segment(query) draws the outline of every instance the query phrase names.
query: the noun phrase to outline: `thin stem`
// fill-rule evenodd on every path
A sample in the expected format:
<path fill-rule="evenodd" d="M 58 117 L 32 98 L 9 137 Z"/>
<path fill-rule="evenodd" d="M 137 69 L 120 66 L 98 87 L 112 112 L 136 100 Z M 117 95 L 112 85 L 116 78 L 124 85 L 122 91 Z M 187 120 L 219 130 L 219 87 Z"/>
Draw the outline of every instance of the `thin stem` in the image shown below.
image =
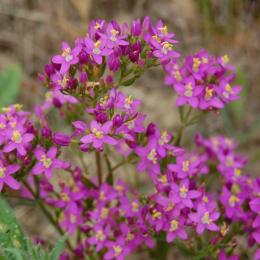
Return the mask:
<path fill-rule="evenodd" d="M 189 122 L 189 118 L 191 114 L 192 110 L 192 106 L 191 108 L 190 106 L 186 114 L 182 116 L 182 113 L 180 113 L 180 119 L 182 124 L 178 131 L 177 136 L 174 143 L 177 146 L 179 146 L 181 142 L 182 137 L 185 129 L 187 126 Z"/>
<path fill-rule="evenodd" d="M 102 182 L 102 169 L 101 164 L 100 153 L 96 151 L 95 153 L 96 163 L 97 174 L 98 180 L 98 185 L 101 186 Z"/>
<path fill-rule="evenodd" d="M 41 210 L 47 218 L 49 221 L 58 232 L 60 235 L 64 235 L 64 233 L 60 226 L 59 226 L 55 220 L 52 215 L 45 206 L 43 202 L 40 198 L 37 197 L 37 195 L 30 186 L 25 180 L 22 180 L 22 181 L 25 186 L 30 192 L 34 198 Z M 66 239 L 66 243 L 71 252 L 74 254 L 73 248 L 69 241 L 67 240 Z"/>

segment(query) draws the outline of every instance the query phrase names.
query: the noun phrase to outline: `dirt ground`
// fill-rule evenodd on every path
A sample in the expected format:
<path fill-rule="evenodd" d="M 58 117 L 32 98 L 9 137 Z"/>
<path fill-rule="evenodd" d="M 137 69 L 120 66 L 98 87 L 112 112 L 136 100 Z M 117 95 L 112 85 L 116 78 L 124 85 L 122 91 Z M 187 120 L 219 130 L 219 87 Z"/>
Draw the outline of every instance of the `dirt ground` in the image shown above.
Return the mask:
<path fill-rule="evenodd" d="M 245 86 L 244 92 L 245 99 L 243 109 L 234 117 L 232 113 L 228 114 L 231 124 L 227 126 L 224 119 L 220 116 L 205 121 L 199 128 L 207 135 L 217 131 L 231 135 L 235 129 L 241 141 L 240 151 L 249 158 L 248 170 L 255 175 L 259 175 L 260 145 L 260 119 L 259 115 L 260 107 L 260 68 L 259 64 L 260 54 L 260 0 L 254 0 L 119 0 L 0 0 L 0 71 L 12 64 L 20 64 L 23 71 L 23 78 L 18 101 L 24 104 L 26 109 L 32 109 L 36 102 L 41 102 L 44 91 L 37 80 L 37 75 L 43 68 L 44 64 L 48 62 L 52 54 L 59 52 L 61 40 L 72 42 L 77 36 L 84 36 L 89 21 L 94 18 L 117 19 L 121 22 L 148 15 L 154 20 L 162 19 L 175 34 L 179 42 L 178 49 L 182 54 L 187 54 L 197 51 L 201 48 L 205 48 L 215 54 L 228 54 L 244 78 Z M 174 96 L 171 90 L 163 85 L 162 72 L 154 70 L 146 73 L 144 77 L 137 82 L 135 88 L 127 89 L 136 96 L 143 99 L 144 104 L 143 109 L 150 115 L 149 119 L 156 121 L 163 128 L 175 130 L 178 120 L 178 116 L 174 107 Z M 19 207 L 17 213 L 19 217 L 30 234 L 37 234 L 32 227 L 37 226 L 38 218 L 30 218 L 30 222 L 26 221 L 32 214 L 31 209 Z M 45 226 L 46 222 L 41 222 L 41 227 Z M 192 134 L 198 129 L 191 129 Z M 53 232 L 47 229 L 48 235 Z"/>

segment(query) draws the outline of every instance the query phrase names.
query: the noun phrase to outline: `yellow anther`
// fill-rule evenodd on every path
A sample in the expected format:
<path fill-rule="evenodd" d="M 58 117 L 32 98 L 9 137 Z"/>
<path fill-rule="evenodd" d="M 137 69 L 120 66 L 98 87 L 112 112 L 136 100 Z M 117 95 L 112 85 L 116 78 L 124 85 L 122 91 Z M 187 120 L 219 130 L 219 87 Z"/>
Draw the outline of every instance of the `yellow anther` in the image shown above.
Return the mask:
<path fill-rule="evenodd" d="M 93 132 L 96 138 L 101 139 L 104 137 L 104 133 L 101 131 L 99 131 L 95 128 L 93 128 L 92 132 Z"/>
<path fill-rule="evenodd" d="M 208 87 L 206 87 L 205 99 L 208 100 L 213 96 L 214 91 L 215 90 Z"/>
<path fill-rule="evenodd" d="M 118 246 L 113 246 L 113 249 L 115 253 L 115 256 L 119 256 L 121 254 L 122 250 L 123 250 L 121 246 L 117 245 Z"/>
<path fill-rule="evenodd" d="M 165 145 L 164 144 L 168 143 L 169 139 L 168 141 L 168 135 L 167 131 L 163 131 L 163 134 L 162 132 L 161 136 L 159 140 L 159 144 L 161 145 Z"/>
<path fill-rule="evenodd" d="M 106 219 L 109 213 L 109 209 L 107 208 L 102 208 L 101 213 L 101 217 L 102 219 Z"/>
<path fill-rule="evenodd" d="M 225 56 L 222 56 L 221 60 L 224 65 L 225 65 L 229 62 L 229 58 L 228 55 L 223 55 Z"/>
<path fill-rule="evenodd" d="M 192 97 L 193 93 L 193 88 L 191 83 L 189 81 L 189 83 L 185 85 L 185 89 L 186 89 L 184 93 L 184 95 L 188 97 Z"/>
<path fill-rule="evenodd" d="M 70 201 L 70 199 L 67 193 L 63 192 L 61 192 L 60 196 L 62 201 L 66 202 Z"/>
<path fill-rule="evenodd" d="M 155 209 L 154 209 L 152 213 L 152 218 L 155 219 L 160 219 L 162 217 L 162 213 L 158 211 Z"/>
<path fill-rule="evenodd" d="M 6 172 L 6 168 L 2 167 L 0 167 L 0 179 L 4 179 L 6 177 L 5 170 Z"/>
<path fill-rule="evenodd" d="M 169 34 L 168 33 L 168 29 L 166 25 L 157 29 L 159 29 L 159 31 L 160 31 L 165 35 Z"/>
<path fill-rule="evenodd" d="M 16 129 L 13 133 L 12 137 L 12 141 L 16 143 L 21 143 L 22 139 L 21 133 L 17 130 Z"/>
<path fill-rule="evenodd" d="M 170 43 L 166 41 L 162 43 L 162 50 L 163 54 L 166 54 L 173 49 L 173 45 Z"/>
<path fill-rule="evenodd" d="M 100 241 L 104 241 L 106 237 L 105 236 L 102 230 L 98 230 L 95 236 L 96 240 Z"/>
<path fill-rule="evenodd" d="M 196 72 L 197 72 L 201 63 L 200 59 L 198 58 L 193 58 L 193 65 L 192 69 Z"/>
<path fill-rule="evenodd" d="M 0 129 L 5 129 L 6 127 L 7 126 L 3 123 L 0 123 Z"/>
<path fill-rule="evenodd" d="M 188 189 L 184 186 L 183 185 L 180 189 L 180 197 L 185 198 L 187 195 Z"/>
<path fill-rule="evenodd" d="M 210 224 L 212 221 L 212 219 L 210 219 L 209 214 L 209 212 L 205 212 L 201 220 L 202 222 L 202 223 L 206 224 Z"/>
<path fill-rule="evenodd" d="M 177 230 L 179 226 L 179 222 L 177 220 L 173 220 L 169 223 L 171 223 L 169 231 L 172 232 Z"/>
<path fill-rule="evenodd" d="M 154 149 L 152 149 L 149 153 L 147 157 L 147 158 L 150 162 L 151 160 L 153 164 L 156 164 L 157 162 L 156 154 L 156 150 Z"/>
<path fill-rule="evenodd" d="M 232 208 L 233 207 L 236 205 L 234 204 L 240 201 L 240 200 L 237 196 L 233 195 L 231 195 L 229 199 L 229 204 Z"/>
<path fill-rule="evenodd" d="M 136 212 L 139 210 L 139 206 L 137 202 L 132 202 L 132 210 Z"/>
<path fill-rule="evenodd" d="M 127 98 L 126 97 L 124 101 L 124 105 L 126 108 L 130 108 L 131 104 L 132 106 L 133 100 L 131 95 L 129 96 Z"/>
<path fill-rule="evenodd" d="M 52 164 L 52 160 L 45 155 L 42 155 L 41 160 L 39 160 L 43 163 L 44 167 L 48 169 L 51 165 Z"/>
<path fill-rule="evenodd" d="M 76 223 L 77 219 L 75 214 L 70 214 L 70 222 L 74 224 Z"/>
<path fill-rule="evenodd" d="M 187 161 L 182 162 L 182 171 L 187 172 L 189 171 L 190 167 L 190 161 L 187 160 Z"/>

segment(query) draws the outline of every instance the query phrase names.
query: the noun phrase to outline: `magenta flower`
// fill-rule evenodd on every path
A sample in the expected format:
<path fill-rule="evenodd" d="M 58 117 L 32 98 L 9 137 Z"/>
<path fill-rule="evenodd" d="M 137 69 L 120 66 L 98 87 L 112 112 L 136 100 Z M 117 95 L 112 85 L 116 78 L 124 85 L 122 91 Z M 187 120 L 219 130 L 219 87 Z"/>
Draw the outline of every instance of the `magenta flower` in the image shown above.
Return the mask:
<path fill-rule="evenodd" d="M 76 203 L 72 203 L 68 205 L 68 206 L 65 210 L 60 217 L 60 226 L 67 231 L 70 235 L 74 233 L 78 227 L 78 226 L 82 224 L 82 219 L 81 214 L 82 210 L 78 207 Z"/>
<path fill-rule="evenodd" d="M 197 224 L 196 230 L 198 234 L 202 234 L 203 233 L 205 229 L 207 229 L 211 231 L 218 231 L 219 229 L 219 227 L 213 222 L 215 221 L 219 218 L 220 214 L 221 213 L 211 210 L 207 209 L 201 204 L 199 204 L 197 208 L 197 213 L 191 213 L 190 212 L 189 217 L 193 222 Z"/>
<path fill-rule="evenodd" d="M 140 160 L 137 167 L 138 172 L 142 172 L 146 170 L 153 174 L 159 174 L 160 172 L 159 159 L 157 151 L 157 144 L 155 140 L 151 140 L 145 147 L 137 147 L 135 150 L 136 154 L 139 156 Z"/>
<path fill-rule="evenodd" d="M 36 175 L 45 174 L 48 180 L 49 179 L 51 178 L 54 170 L 57 169 L 66 168 L 68 165 L 56 158 L 57 156 L 57 147 L 53 146 L 46 153 L 44 148 L 40 147 L 36 148 L 34 154 L 38 161 L 32 170 L 32 173 Z"/>
<path fill-rule="evenodd" d="M 86 51 L 93 59 L 97 64 L 102 64 L 102 57 L 110 55 L 112 52 L 112 50 L 107 48 L 106 47 L 106 39 L 105 37 L 101 37 L 100 39 L 95 42 L 92 39 L 88 38 L 85 39 Z"/>
<path fill-rule="evenodd" d="M 27 152 L 26 148 L 27 148 L 30 142 L 34 139 L 34 135 L 30 133 L 26 133 L 26 130 L 22 127 L 18 127 L 13 129 L 8 129 L 7 132 L 8 141 L 3 150 L 6 153 L 12 152 L 13 150 L 17 150 L 18 154 L 22 156 L 25 156 Z"/>
<path fill-rule="evenodd" d="M 172 183 L 171 186 L 170 197 L 172 198 L 172 202 L 175 203 L 182 203 L 184 208 L 185 207 L 192 208 L 193 206 L 192 199 L 198 198 L 201 196 L 201 192 L 199 191 L 194 190 L 190 190 L 189 184 L 189 180 L 187 179 L 183 179 L 180 183 L 179 185 Z"/>
<path fill-rule="evenodd" d="M 176 237 L 180 237 L 181 239 L 185 240 L 189 237 L 188 236 L 184 228 L 184 219 L 179 216 L 175 218 L 170 220 L 171 221 L 167 222 L 167 232 L 166 241 L 169 243 L 173 241 Z"/>
<path fill-rule="evenodd" d="M 118 143 L 117 140 L 110 136 L 109 135 L 110 131 L 111 133 L 112 125 L 112 121 L 109 121 L 102 125 L 97 122 L 98 121 L 93 120 L 90 124 L 90 133 L 84 136 L 80 139 L 81 143 L 86 144 L 90 144 L 91 142 L 94 148 L 102 150 L 103 148 L 103 144 L 106 143 L 111 145 L 115 145 Z"/>
<path fill-rule="evenodd" d="M 178 106 L 182 106 L 186 104 L 188 104 L 195 108 L 197 108 L 199 104 L 199 100 L 198 97 L 202 91 L 203 89 L 200 85 L 196 85 L 194 80 L 191 76 L 183 81 L 183 83 L 178 83 L 174 84 L 174 87 L 176 91 L 179 95 L 176 101 L 176 105 Z"/>
<path fill-rule="evenodd" d="M 186 177 L 195 175 L 199 170 L 199 167 L 201 163 L 200 159 L 196 157 L 193 160 L 193 157 L 187 154 L 184 154 L 180 156 L 177 156 L 175 164 L 168 164 L 168 169 L 174 172 L 178 178 L 186 178 Z"/>
<path fill-rule="evenodd" d="M 129 45 L 129 42 L 125 40 L 127 37 L 127 35 L 120 35 L 120 29 L 118 25 L 116 27 L 111 23 L 109 23 L 107 27 L 106 33 L 107 34 L 102 36 L 107 37 L 107 39 L 106 44 L 108 48 L 112 48 L 115 46 L 122 45 L 120 46 L 125 46 Z"/>
<path fill-rule="evenodd" d="M 14 164 L 6 166 L 5 167 L 2 161 L 0 161 L 0 192 L 2 191 L 4 184 L 5 184 L 11 188 L 15 190 L 19 189 L 20 187 L 20 185 L 11 175 L 18 171 L 20 168 L 21 167 L 17 164 Z"/>
<path fill-rule="evenodd" d="M 63 42 L 62 45 L 62 53 L 61 55 L 57 55 L 52 58 L 52 62 L 56 63 L 61 65 L 60 72 L 62 74 L 64 74 L 69 71 L 70 67 L 70 66 L 75 64 L 79 62 L 78 56 L 81 50 L 81 46 L 79 45 L 72 49 L 70 47 L 66 42 Z"/>

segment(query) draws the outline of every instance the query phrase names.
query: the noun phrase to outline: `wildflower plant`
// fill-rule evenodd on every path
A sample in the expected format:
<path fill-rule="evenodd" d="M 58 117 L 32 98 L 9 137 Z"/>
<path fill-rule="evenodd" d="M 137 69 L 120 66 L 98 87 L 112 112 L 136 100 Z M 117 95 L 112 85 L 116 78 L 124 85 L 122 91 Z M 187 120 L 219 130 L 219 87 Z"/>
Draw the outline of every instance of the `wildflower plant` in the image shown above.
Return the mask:
<path fill-rule="evenodd" d="M 206 115 L 214 116 L 228 104 L 238 99 L 241 88 L 235 84 L 235 69 L 230 63 L 228 56 L 217 57 L 203 50 L 184 58 L 176 51 L 177 41 L 161 20 L 153 25 L 149 17 L 120 25 L 117 21 L 107 22 L 103 20 L 90 21 L 86 37 L 76 39 L 73 46 L 63 41 L 60 53 L 53 56 L 39 77 L 46 90 L 46 97 L 44 103 L 36 106 L 34 115 L 23 111 L 20 105 L 12 105 L 4 109 L 0 115 L 0 192 L 8 197 L 14 190 L 20 197 L 35 201 L 57 231 L 61 234 L 68 233 L 67 247 L 59 259 L 122 259 L 137 251 L 155 259 L 165 259 L 170 256 L 182 254 L 190 259 L 260 259 L 260 196 L 260 179 L 250 177 L 245 171 L 246 160 L 236 152 L 236 144 L 233 139 L 222 136 L 204 137 L 198 133 L 195 137 L 192 152 L 182 146 L 182 136 L 185 128 L 200 121 Z M 176 96 L 176 106 L 179 111 L 181 124 L 178 132 L 174 133 L 161 130 L 155 122 L 147 122 L 145 114 L 140 111 L 141 100 L 124 94 L 124 87 L 131 86 L 149 68 L 160 66 L 165 74 L 164 83 L 171 88 Z M 133 184 L 127 184 L 123 168 L 125 164 L 132 165 L 132 175 L 146 175 L 152 188 L 145 192 Z M 54 110 L 67 131 L 60 131 L 51 119 Z M 239 244 L 242 235 L 248 244 L 246 248 Z"/>

